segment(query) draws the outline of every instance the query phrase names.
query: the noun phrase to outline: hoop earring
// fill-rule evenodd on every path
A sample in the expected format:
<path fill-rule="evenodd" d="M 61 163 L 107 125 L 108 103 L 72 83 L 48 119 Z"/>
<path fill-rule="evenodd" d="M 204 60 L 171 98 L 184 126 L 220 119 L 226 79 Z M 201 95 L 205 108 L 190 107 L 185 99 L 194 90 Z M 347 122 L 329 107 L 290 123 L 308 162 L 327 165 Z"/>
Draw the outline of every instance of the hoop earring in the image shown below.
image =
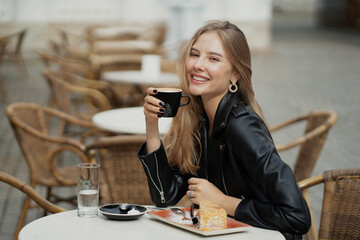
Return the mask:
<path fill-rule="evenodd" d="M 232 82 L 229 87 L 229 91 L 232 93 L 234 93 L 238 91 L 238 87 L 236 83 L 237 82 Z"/>

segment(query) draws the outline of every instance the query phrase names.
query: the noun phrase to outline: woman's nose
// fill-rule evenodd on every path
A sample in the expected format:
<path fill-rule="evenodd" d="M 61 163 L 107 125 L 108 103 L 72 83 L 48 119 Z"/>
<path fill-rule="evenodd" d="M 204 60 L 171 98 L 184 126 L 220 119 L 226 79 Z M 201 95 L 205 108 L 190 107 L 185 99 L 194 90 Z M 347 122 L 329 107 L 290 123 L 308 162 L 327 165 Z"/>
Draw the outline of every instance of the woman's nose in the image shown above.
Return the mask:
<path fill-rule="evenodd" d="M 205 66 L 203 60 L 200 58 L 198 58 L 196 62 L 194 64 L 194 68 L 197 70 L 203 71 L 205 70 Z"/>

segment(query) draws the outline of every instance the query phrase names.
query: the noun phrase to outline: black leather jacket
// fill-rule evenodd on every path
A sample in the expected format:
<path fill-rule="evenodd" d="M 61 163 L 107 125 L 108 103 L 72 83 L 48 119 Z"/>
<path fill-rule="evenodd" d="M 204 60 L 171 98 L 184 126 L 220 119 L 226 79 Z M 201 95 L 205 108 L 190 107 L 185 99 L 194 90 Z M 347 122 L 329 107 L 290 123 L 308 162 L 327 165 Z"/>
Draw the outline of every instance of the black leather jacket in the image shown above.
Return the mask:
<path fill-rule="evenodd" d="M 290 167 L 280 159 L 270 134 L 262 119 L 249 107 L 244 105 L 237 94 L 227 93 L 221 101 L 216 113 L 212 135 L 208 142 L 208 122 L 205 116 L 200 122 L 202 153 L 198 177 L 207 179 L 227 195 L 243 199 L 238 206 L 235 213 L 235 219 L 256 226 L 269 229 L 277 230 L 283 233 L 287 239 L 301 239 L 301 234 L 305 234 L 310 228 L 311 222 L 308 207 L 297 184 L 292 171 Z M 165 151 L 162 144 L 159 149 L 149 154 L 146 153 L 146 142 L 140 149 L 138 155 L 143 164 L 147 176 L 153 202 L 158 206 L 174 205 L 185 195 L 188 188 L 187 180 L 193 176 L 180 173 L 178 169 L 169 167 Z"/>

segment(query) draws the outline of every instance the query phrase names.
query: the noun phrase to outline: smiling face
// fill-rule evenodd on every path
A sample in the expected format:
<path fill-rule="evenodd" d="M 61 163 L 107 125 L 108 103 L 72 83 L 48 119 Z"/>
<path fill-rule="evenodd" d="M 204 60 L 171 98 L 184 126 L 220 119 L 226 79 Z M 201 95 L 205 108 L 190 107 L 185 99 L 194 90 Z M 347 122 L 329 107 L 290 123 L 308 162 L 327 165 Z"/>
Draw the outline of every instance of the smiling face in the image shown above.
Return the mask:
<path fill-rule="evenodd" d="M 186 76 L 189 83 L 189 90 L 192 95 L 201 96 L 203 102 L 214 100 L 219 103 L 223 96 L 227 93 L 231 80 L 236 81 L 236 75 L 232 65 L 228 58 L 224 48 L 222 40 L 215 31 L 203 33 L 195 42 L 190 50 L 190 54 L 186 63 Z"/>

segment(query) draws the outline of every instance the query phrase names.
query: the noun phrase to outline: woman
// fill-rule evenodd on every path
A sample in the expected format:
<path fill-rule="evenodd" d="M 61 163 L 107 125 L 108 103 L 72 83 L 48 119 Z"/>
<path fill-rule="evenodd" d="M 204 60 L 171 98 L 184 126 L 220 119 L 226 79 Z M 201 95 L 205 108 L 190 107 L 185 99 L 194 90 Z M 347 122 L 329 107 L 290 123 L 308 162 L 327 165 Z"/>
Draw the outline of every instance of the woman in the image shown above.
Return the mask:
<path fill-rule="evenodd" d="M 280 231 L 289 239 L 301 239 L 301 234 L 305 234 L 310 226 L 310 217 L 308 208 L 291 170 L 279 157 L 261 111 L 255 99 L 251 81 L 251 61 L 249 48 L 245 36 L 238 27 L 226 21 L 215 21 L 207 24 L 197 31 L 180 55 L 178 68 L 182 91 L 191 97 L 190 105 L 180 108 L 164 141 L 160 139 L 158 128 L 158 120 L 161 116 L 164 104 L 156 98 L 156 88 L 149 88 L 145 98 L 144 111 L 146 122 L 146 143 L 140 148 L 139 155 L 147 175 L 152 199 L 157 206 L 165 206 L 177 204 L 180 200 L 198 204 L 204 198 L 211 201 L 224 208 L 226 212 L 237 220 L 256 226 Z"/>

